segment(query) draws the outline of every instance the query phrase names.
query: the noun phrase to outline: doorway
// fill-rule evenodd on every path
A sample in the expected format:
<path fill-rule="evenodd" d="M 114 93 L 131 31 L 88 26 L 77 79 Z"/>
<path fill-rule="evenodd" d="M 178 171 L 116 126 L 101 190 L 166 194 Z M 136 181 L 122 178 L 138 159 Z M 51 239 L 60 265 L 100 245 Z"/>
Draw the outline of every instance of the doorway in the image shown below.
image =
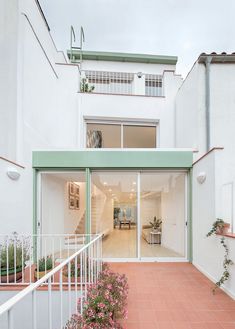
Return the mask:
<path fill-rule="evenodd" d="M 125 260 L 130 261 L 147 260 L 159 261 L 174 260 L 187 260 L 187 228 L 186 224 L 187 212 L 187 172 L 183 171 L 158 171 L 153 171 L 93 171 L 91 175 L 91 233 L 101 233 L 103 236 L 103 258 L 110 261 Z"/>

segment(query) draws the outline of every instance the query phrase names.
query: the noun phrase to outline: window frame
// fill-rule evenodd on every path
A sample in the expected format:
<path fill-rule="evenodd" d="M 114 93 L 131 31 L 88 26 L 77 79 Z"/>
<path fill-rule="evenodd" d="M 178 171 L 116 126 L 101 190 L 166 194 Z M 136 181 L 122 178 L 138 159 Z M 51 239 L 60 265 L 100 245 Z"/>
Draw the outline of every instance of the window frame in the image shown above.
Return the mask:
<path fill-rule="evenodd" d="M 155 138 L 155 143 L 156 147 L 154 148 L 138 148 L 141 149 L 155 149 L 159 148 L 160 143 L 160 135 L 159 130 L 160 132 L 159 125 L 160 121 L 158 120 L 142 121 L 141 119 L 140 121 L 136 120 L 130 120 L 126 119 L 122 120 L 102 120 L 89 118 L 84 118 L 85 129 L 84 130 L 84 145 L 83 145 L 85 149 L 89 149 L 91 148 L 87 148 L 87 125 L 90 124 L 116 125 L 120 125 L 121 129 L 121 147 L 119 148 L 109 148 L 112 149 L 112 150 L 119 149 L 123 149 L 127 150 L 132 148 L 124 148 L 124 143 L 123 139 L 124 135 L 123 127 L 126 126 L 138 126 L 155 127 L 156 131 Z M 105 149 L 107 150 L 108 148 L 99 148 L 101 149 Z"/>

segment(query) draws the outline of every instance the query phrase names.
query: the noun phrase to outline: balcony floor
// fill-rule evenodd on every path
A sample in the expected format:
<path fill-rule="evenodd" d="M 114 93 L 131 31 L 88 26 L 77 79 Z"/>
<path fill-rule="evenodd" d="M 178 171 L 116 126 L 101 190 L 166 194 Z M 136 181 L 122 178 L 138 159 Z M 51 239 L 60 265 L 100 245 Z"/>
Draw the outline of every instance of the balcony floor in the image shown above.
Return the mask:
<path fill-rule="evenodd" d="M 188 263 L 111 263 L 111 268 L 116 271 L 127 275 L 130 286 L 128 304 L 128 319 L 123 322 L 124 329 L 224 329 L 230 329 L 235 328 L 235 301 L 218 288 L 214 296 L 212 292 L 213 283 L 210 281 L 192 265 Z"/>

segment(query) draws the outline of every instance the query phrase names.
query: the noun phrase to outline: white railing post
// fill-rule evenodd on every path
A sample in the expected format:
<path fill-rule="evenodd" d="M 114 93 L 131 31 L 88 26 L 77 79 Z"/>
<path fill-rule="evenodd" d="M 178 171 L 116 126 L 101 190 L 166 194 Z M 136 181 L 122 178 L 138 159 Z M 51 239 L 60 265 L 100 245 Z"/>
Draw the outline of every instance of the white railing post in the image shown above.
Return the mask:
<path fill-rule="evenodd" d="M 36 309 L 36 290 L 32 291 L 32 328 L 35 329 L 37 328 L 37 324 Z"/>
<path fill-rule="evenodd" d="M 13 320 L 13 311 L 14 310 L 10 309 L 8 311 L 8 329 L 14 329 Z"/>
<path fill-rule="evenodd" d="M 60 297 L 60 318 L 61 328 L 63 328 L 63 270 L 61 269 L 59 273 L 59 281 Z"/>
<path fill-rule="evenodd" d="M 51 281 L 51 277 L 49 277 L 48 282 L 48 328 L 51 329 L 52 329 L 52 292 Z"/>
<path fill-rule="evenodd" d="M 55 249 L 59 246 L 57 242 L 55 247 L 55 240 L 52 241 L 52 235 L 42 235 L 39 239 L 44 238 L 43 245 L 46 249 L 41 252 L 45 258 L 45 262 L 52 249 L 55 263 L 55 267 L 50 270 L 46 264 L 44 265 L 47 272 L 44 276 L 31 284 L 0 306 L 0 318 L 3 314 L 7 314 L 8 320 L 8 328 L 13 329 L 13 314 L 15 305 L 21 302 L 26 296 L 30 296 L 31 300 L 32 320 L 31 325 L 32 329 L 37 329 L 37 289 L 43 286 L 47 288 L 48 307 L 47 308 L 48 312 L 47 317 L 48 328 L 52 329 L 53 325 L 53 319 L 52 294 L 53 288 L 59 283 L 60 302 L 58 318 L 62 329 L 65 323 L 69 319 L 64 319 L 64 309 L 63 305 L 64 291 L 63 286 L 67 284 L 68 298 L 68 316 L 70 319 L 74 310 L 73 306 L 74 304 L 73 299 L 75 296 L 75 313 L 83 313 L 84 302 L 87 298 L 87 291 L 90 284 L 96 282 L 101 268 L 100 254 L 101 246 L 101 235 L 85 235 L 79 236 L 79 242 L 84 242 L 80 249 L 78 249 L 77 241 L 75 245 L 75 252 L 64 260 L 60 258 L 60 262 L 56 266 L 56 258 L 63 257 L 60 250 L 60 256 Z M 13 249 L 15 244 L 20 250 L 24 249 L 24 244 L 22 239 L 14 240 L 9 235 L 6 239 L 6 256 L 9 255 L 10 242 Z M 29 239 L 29 264 L 33 264 L 32 259 L 32 239 Z M 63 273 L 67 266 L 68 272 L 68 280 L 63 283 Z M 11 254 L 17 255 L 18 250 L 11 249 Z M 38 267 L 39 256 L 37 248 L 36 262 Z M 26 275 L 24 284 L 31 283 L 31 278 L 28 283 Z M 72 280 L 72 271 L 75 275 L 74 282 Z M 51 240 L 52 244 L 46 243 L 47 239 Z M 60 242 L 60 235 L 55 235 L 54 240 L 57 236 Z M 16 274 L 16 267 L 18 263 L 14 260 Z M 78 309 L 78 299 L 80 296 L 80 304 Z M 22 257 L 20 264 L 26 260 Z M 15 274 L 14 285 L 17 278 Z M 8 256 L 8 268 L 10 260 Z M 72 266 L 76 267 L 74 272 Z M 80 276 L 80 282 L 77 281 Z M 30 270 L 32 273 L 33 266 Z M 57 281 L 58 276 L 60 282 Z M 24 310 L 26 314 L 28 310 Z M 22 322 L 22 327 L 25 325 Z M 37 240 L 39 237 L 35 236 Z M 45 308 L 44 312 L 47 312 Z"/>

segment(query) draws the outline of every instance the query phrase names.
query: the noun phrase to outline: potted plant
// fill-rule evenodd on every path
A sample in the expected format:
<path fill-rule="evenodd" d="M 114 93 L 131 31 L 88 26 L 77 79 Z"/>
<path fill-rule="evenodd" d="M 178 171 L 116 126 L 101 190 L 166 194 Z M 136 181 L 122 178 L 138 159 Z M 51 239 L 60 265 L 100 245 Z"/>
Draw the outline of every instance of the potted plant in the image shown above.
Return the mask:
<path fill-rule="evenodd" d="M 41 279 L 41 278 L 53 268 L 53 263 L 52 256 L 46 256 L 48 257 L 44 257 L 40 259 L 39 259 L 38 263 L 38 267 L 36 267 L 34 274 L 35 280 Z"/>
<path fill-rule="evenodd" d="M 217 218 L 215 222 L 213 224 L 211 229 L 208 233 L 207 235 L 208 237 L 214 234 L 220 234 L 222 235 L 228 233 L 229 227 L 230 229 L 230 224 L 223 221 L 225 220 L 218 218 Z"/>
<path fill-rule="evenodd" d="M 75 274 L 76 276 L 75 269 L 75 260 L 72 260 L 70 264 L 70 278 L 72 283 L 76 282 L 75 281 Z M 67 267 L 64 267 L 63 271 L 63 275 L 64 281 L 68 282 L 69 270 L 69 266 L 65 266 Z M 77 263 L 77 282 L 80 282 L 80 260 L 78 260 Z"/>
<path fill-rule="evenodd" d="M 5 240 L 4 244 L 0 245 L 0 252 L 1 250 L 0 257 L 0 275 L 2 283 L 9 283 L 16 282 L 22 279 L 22 272 L 26 265 L 26 261 L 29 260 L 29 252 L 28 243 L 27 239 L 19 239 L 18 235 L 15 231 L 12 238 Z"/>
<path fill-rule="evenodd" d="M 95 88 L 94 86 L 89 86 L 88 79 L 84 78 L 82 78 L 80 85 L 80 91 L 84 93 L 88 93 L 92 92 Z"/>
<path fill-rule="evenodd" d="M 154 220 L 152 223 L 151 221 L 149 222 L 153 230 L 154 231 L 158 232 L 160 231 L 162 222 L 161 219 L 156 219 L 156 216 L 154 216 Z"/>
<path fill-rule="evenodd" d="M 230 259 L 229 254 L 229 250 L 228 246 L 226 242 L 225 236 L 222 236 L 227 233 L 230 226 L 230 224 L 224 222 L 224 220 L 217 218 L 215 222 L 212 225 L 212 226 L 211 230 L 207 233 L 206 237 L 209 237 L 217 234 L 222 235 L 220 238 L 220 242 L 222 246 L 224 249 L 224 258 L 222 266 L 223 266 L 223 272 L 219 280 L 216 282 L 214 287 L 212 291 L 215 293 L 216 289 L 221 287 L 230 277 L 230 274 L 229 269 L 232 264 L 233 266 L 233 261 Z"/>

